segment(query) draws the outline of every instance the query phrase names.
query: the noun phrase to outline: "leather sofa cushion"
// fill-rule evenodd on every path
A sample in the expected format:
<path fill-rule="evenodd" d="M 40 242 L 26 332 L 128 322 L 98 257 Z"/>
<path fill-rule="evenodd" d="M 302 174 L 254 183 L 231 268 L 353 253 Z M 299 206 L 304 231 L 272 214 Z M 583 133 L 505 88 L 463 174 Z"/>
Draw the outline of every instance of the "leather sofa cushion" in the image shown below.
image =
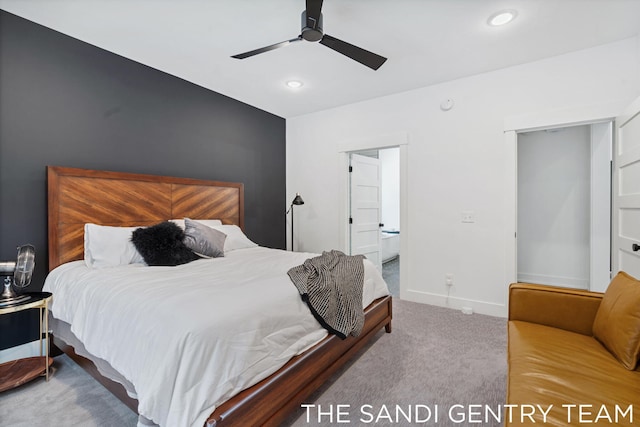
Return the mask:
<path fill-rule="evenodd" d="M 593 334 L 627 369 L 634 370 L 638 362 L 640 351 L 640 281 L 623 272 L 619 272 L 608 287 L 596 315 L 593 326 Z"/>
<path fill-rule="evenodd" d="M 628 371 L 595 338 L 561 329 L 520 321 L 509 321 L 508 364 L 509 373 L 508 378 L 507 400 L 508 404 L 525 405 L 553 405 L 548 414 L 545 425 L 583 425 L 577 421 L 578 408 L 566 408 L 561 405 L 591 405 L 591 415 L 585 418 L 593 421 L 604 404 L 613 418 L 616 405 L 624 411 L 633 403 L 633 422 L 620 416 L 617 423 L 603 423 L 607 425 L 632 426 L 638 422 L 640 414 L 640 371 Z M 514 412 L 512 422 L 505 420 L 505 426 L 534 425 L 528 418 L 521 420 L 519 412 Z M 542 424 L 544 419 L 538 410 L 534 415 L 537 425 Z M 567 419 L 569 412 L 572 417 L 571 422 Z"/>
<path fill-rule="evenodd" d="M 593 323 L 603 297 L 602 293 L 591 292 L 579 289 L 522 283 L 514 283 L 509 286 L 509 320 L 519 320 L 558 328 L 587 335 L 592 336 Z"/>

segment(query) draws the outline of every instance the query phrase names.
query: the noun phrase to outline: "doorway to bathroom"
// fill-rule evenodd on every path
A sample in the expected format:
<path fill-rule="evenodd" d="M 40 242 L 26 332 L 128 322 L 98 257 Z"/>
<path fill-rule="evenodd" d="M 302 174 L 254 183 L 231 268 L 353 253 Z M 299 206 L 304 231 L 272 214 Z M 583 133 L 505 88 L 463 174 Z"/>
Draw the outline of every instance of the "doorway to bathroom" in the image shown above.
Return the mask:
<path fill-rule="evenodd" d="M 352 255 L 363 254 L 375 264 L 382 273 L 392 295 L 399 296 L 400 290 L 400 151 L 398 147 L 353 152 L 349 154 L 349 249 Z"/>

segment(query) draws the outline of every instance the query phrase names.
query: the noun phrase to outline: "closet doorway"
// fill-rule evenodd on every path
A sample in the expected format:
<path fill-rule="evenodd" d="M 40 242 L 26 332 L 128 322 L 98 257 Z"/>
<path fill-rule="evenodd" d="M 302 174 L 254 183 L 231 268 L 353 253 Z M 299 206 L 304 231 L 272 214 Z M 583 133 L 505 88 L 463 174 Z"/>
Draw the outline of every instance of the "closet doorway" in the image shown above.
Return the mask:
<path fill-rule="evenodd" d="M 380 269 L 392 295 L 400 296 L 400 147 L 388 148 L 358 151 L 349 153 L 349 246 L 350 254 L 364 254 Z"/>
<path fill-rule="evenodd" d="M 605 122 L 517 133 L 517 281 L 524 282 L 573 287 L 582 289 L 601 290 L 610 282 L 611 260 L 611 176 L 612 122 Z"/>

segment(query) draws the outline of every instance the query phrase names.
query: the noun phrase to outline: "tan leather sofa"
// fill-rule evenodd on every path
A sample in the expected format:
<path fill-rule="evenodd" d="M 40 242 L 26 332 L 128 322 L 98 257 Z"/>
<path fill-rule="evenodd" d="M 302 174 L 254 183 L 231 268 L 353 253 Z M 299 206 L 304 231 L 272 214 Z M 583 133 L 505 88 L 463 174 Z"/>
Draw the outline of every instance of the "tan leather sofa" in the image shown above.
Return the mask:
<path fill-rule="evenodd" d="M 510 286 L 509 293 L 507 405 L 504 414 L 504 426 L 534 425 L 553 426 L 577 425 L 640 426 L 640 368 L 637 363 L 640 350 L 640 282 L 621 272 L 612 282 L 605 294 L 558 287 L 518 283 Z"/>

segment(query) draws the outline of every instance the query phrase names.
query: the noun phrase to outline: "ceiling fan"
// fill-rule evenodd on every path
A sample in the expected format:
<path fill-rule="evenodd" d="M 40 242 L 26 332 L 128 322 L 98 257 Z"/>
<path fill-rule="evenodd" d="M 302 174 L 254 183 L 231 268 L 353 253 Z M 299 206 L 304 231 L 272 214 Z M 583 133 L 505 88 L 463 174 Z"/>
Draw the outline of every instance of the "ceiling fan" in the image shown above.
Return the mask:
<path fill-rule="evenodd" d="M 298 37 L 254 50 L 232 56 L 232 58 L 243 59 L 288 45 L 292 43 L 304 40 L 313 42 L 317 42 L 334 50 L 374 70 L 376 70 L 382 66 L 387 59 L 381 56 L 323 33 L 322 27 L 323 21 L 323 17 L 321 12 L 323 0 L 306 0 L 306 9 L 302 12 L 301 19 L 301 33 Z"/>

